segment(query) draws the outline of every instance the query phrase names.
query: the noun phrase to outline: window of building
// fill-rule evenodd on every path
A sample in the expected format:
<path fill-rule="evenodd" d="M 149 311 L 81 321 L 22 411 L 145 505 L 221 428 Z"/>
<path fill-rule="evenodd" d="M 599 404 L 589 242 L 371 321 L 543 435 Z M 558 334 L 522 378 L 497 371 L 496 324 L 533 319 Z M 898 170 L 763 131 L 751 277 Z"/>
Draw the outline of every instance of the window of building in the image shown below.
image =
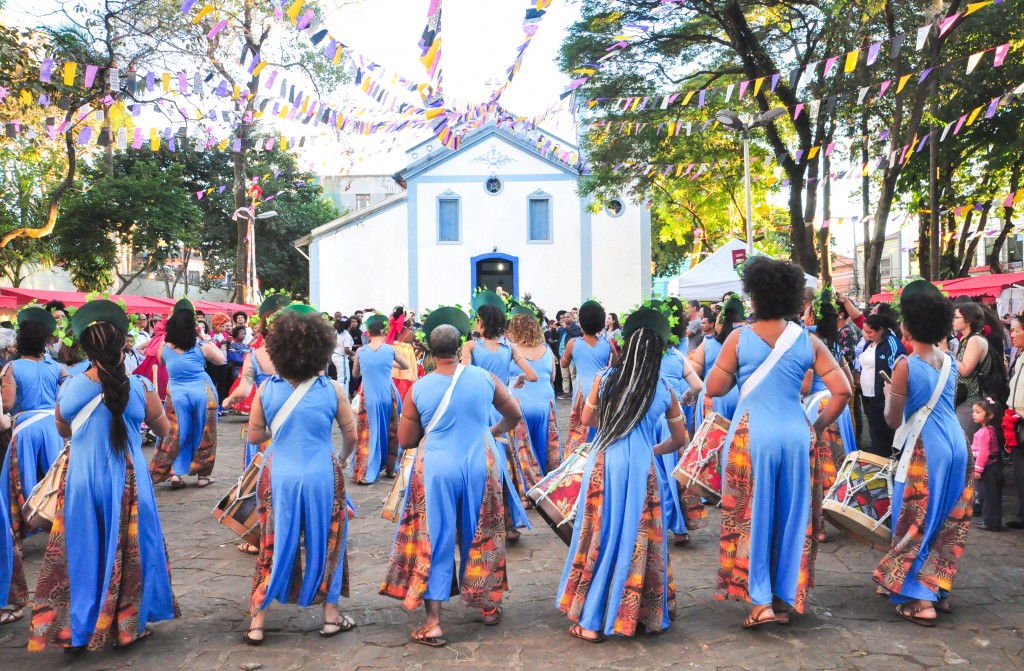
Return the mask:
<path fill-rule="evenodd" d="M 1013 264 L 1020 264 L 1024 259 L 1024 238 L 1019 235 L 1008 236 L 1005 242 L 1004 247 L 1007 262 Z"/>
<path fill-rule="evenodd" d="M 485 190 L 492 195 L 497 195 L 503 190 L 503 184 L 499 178 L 492 176 L 485 181 Z"/>
<path fill-rule="evenodd" d="M 886 257 L 881 259 L 880 260 L 880 273 L 882 281 L 888 280 L 892 278 L 891 271 L 892 261 L 891 257 Z"/>
<path fill-rule="evenodd" d="M 529 197 L 528 210 L 528 242 L 552 242 L 551 210 L 551 199 L 549 195 L 537 192 Z"/>
<path fill-rule="evenodd" d="M 362 209 L 370 205 L 370 194 L 356 194 L 356 210 Z"/>
<path fill-rule="evenodd" d="M 200 271 L 196 270 L 188 270 L 187 273 L 187 279 L 190 284 L 198 284 L 200 281 Z"/>
<path fill-rule="evenodd" d="M 437 242 L 442 243 L 457 243 L 461 241 L 461 205 L 459 197 L 449 191 L 438 198 L 438 225 Z"/>
<path fill-rule="evenodd" d="M 621 216 L 625 209 L 625 204 L 620 198 L 611 198 L 606 204 L 605 209 L 609 216 L 616 217 Z"/>

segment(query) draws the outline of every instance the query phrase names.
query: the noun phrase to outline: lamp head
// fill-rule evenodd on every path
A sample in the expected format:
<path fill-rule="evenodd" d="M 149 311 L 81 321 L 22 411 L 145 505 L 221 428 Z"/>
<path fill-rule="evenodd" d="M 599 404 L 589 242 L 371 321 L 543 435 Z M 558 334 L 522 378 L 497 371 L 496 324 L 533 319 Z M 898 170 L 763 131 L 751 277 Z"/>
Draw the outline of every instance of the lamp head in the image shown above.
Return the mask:
<path fill-rule="evenodd" d="M 745 130 L 746 126 L 737 114 L 731 110 L 725 109 L 718 111 L 715 116 L 716 120 L 724 126 L 732 130 L 740 131 Z"/>
<path fill-rule="evenodd" d="M 750 127 L 759 127 L 766 126 L 774 120 L 787 113 L 786 107 L 776 107 L 766 111 L 753 122 Z"/>

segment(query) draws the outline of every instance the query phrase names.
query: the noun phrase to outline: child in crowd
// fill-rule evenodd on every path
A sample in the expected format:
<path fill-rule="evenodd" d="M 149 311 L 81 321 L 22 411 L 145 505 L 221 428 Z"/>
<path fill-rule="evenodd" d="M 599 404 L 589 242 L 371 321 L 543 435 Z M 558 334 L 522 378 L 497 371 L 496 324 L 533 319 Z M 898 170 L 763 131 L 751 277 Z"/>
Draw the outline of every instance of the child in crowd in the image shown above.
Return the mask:
<path fill-rule="evenodd" d="M 227 360 L 232 372 L 232 381 L 237 378 L 244 362 L 245 356 L 250 352 L 250 347 L 244 343 L 247 335 L 247 330 L 245 325 L 238 325 L 233 328 L 231 332 L 231 340 L 229 344 L 227 355 Z"/>
<path fill-rule="evenodd" d="M 1001 501 L 1003 484 L 1002 467 L 995 425 L 997 412 L 996 403 L 988 397 L 974 404 L 972 416 L 975 423 L 980 426 L 973 439 L 972 448 L 975 459 L 975 469 L 974 478 L 976 482 L 975 516 L 978 516 L 979 503 L 983 523 L 979 528 L 990 531 L 1002 531 Z"/>

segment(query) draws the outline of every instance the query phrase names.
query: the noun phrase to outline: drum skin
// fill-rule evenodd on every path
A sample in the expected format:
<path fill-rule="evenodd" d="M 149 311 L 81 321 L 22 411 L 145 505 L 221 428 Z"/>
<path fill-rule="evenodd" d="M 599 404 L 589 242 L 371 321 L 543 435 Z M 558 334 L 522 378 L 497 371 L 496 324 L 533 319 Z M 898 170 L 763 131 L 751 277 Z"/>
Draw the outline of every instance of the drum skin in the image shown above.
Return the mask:
<path fill-rule="evenodd" d="M 878 550 L 888 550 L 891 544 L 890 511 L 893 474 L 895 470 L 895 463 L 887 458 L 861 451 L 856 451 L 848 454 L 837 474 L 836 483 L 825 496 L 822 504 L 824 517 L 833 525 L 857 541 Z"/>

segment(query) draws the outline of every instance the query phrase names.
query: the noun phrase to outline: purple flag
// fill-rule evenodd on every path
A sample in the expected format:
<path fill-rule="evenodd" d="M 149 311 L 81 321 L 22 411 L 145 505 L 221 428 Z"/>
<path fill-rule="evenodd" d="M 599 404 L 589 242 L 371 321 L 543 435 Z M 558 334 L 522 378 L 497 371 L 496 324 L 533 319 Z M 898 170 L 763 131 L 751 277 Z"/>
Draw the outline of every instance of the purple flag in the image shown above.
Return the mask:
<path fill-rule="evenodd" d="M 45 58 L 40 65 L 40 75 L 39 77 L 40 81 L 48 83 L 51 81 L 52 68 L 54 63 L 53 59 Z"/>

